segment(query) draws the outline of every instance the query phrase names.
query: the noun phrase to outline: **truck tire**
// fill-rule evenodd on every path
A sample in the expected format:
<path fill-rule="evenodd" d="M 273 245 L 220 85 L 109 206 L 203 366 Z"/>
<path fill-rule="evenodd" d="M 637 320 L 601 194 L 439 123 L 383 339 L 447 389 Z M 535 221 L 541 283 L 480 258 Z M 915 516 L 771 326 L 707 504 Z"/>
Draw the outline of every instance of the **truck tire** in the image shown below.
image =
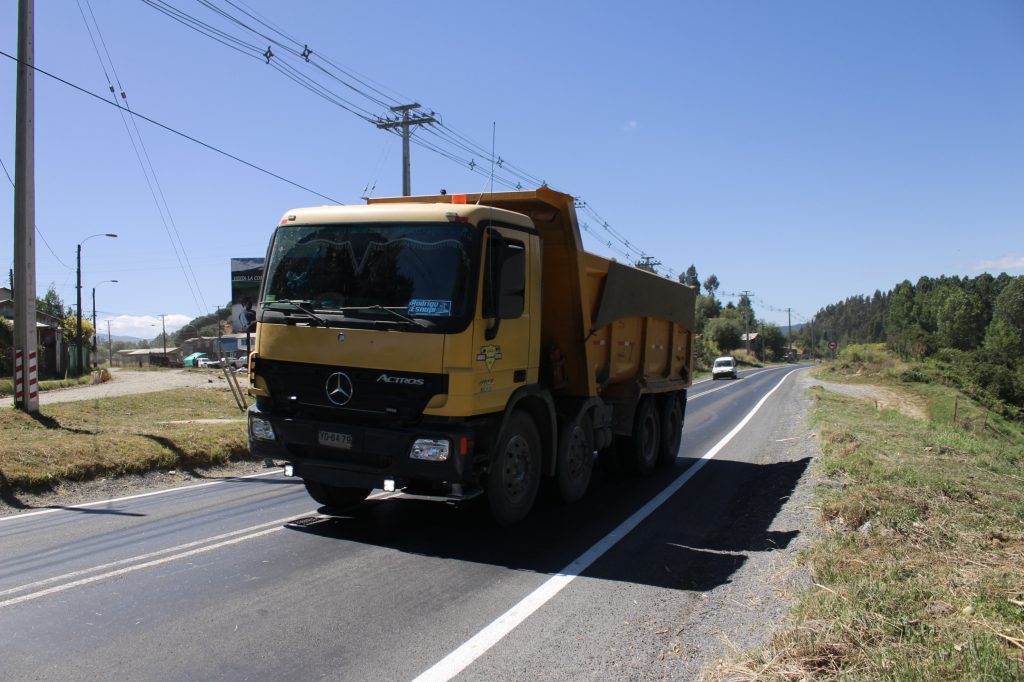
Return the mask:
<path fill-rule="evenodd" d="M 661 430 L 659 416 L 655 401 L 651 396 L 642 399 L 636 413 L 633 436 L 627 441 L 627 448 L 628 458 L 633 469 L 643 477 L 652 473 L 659 459 L 659 443 L 661 439 Z"/>
<path fill-rule="evenodd" d="M 556 464 L 556 480 L 560 498 L 567 503 L 575 502 L 585 495 L 592 474 L 594 463 L 594 453 L 593 438 L 589 418 L 584 414 L 580 419 L 563 424 L 559 431 L 558 448 Z"/>
<path fill-rule="evenodd" d="M 536 498 L 540 482 L 542 460 L 540 439 L 532 419 L 524 412 L 516 410 L 510 417 L 497 442 L 487 477 L 486 489 L 488 501 L 493 517 L 499 525 L 507 526 L 518 522 L 527 516 Z"/>
<path fill-rule="evenodd" d="M 661 426 L 661 435 L 658 462 L 658 466 L 667 466 L 672 464 L 676 459 L 680 447 L 684 416 L 683 406 L 681 402 L 681 396 L 673 392 L 667 396 L 663 402 L 660 416 Z"/>
<path fill-rule="evenodd" d="M 372 490 L 367 488 L 354 488 L 333 486 L 313 481 L 303 480 L 308 493 L 314 500 L 330 510 L 342 510 L 356 505 L 364 501 Z"/>

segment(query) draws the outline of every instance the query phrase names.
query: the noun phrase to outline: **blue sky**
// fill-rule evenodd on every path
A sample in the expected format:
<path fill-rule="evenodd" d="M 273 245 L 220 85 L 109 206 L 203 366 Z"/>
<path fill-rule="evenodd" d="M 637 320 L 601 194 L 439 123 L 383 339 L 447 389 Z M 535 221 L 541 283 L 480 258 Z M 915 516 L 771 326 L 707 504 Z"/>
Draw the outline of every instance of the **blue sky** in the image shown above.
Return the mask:
<path fill-rule="evenodd" d="M 440 114 L 445 125 L 488 150 L 494 128 L 496 153 L 519 168 L 587 202 L 587 249 L 626 260 L 601 222 L 678 274 L 694 263 L 702 280 L 714 272 L 724 292 L 752 291 L 757 316 L 784 324 L 790 307 L 796 323 L 830 303 L 926 275 L 1024 274 L 1024 4 L 1014 0 L 865 2 L 855 1 L 441 3 L 269 2 L 232 0 L 237 7 L 250 8 L 290 35 L 399 101 L 415 101 Z M 111 318 L 114 333 L 153 336 L 161 312 L 173 328 L 230 300 L 229 259 L 262 255 L 273 227 L 285 210 L 327 201 L 143 122 L 138 125 L 173 221 L 165 228 L 117 110 L 38 74 L 36 80 L 36 224 L 57 257 L 37 238 L 37 277 L 40 296 L 52 282 L 66 302 L 74 301 L 74 245 L 92 233 L 116 232 L 118 239 L 94 238 L 82 247 L 86 311 L 91 287 L 107 279 L 97 290 L 100 328 Z M 132 109 L 344 203 L 358 203 L 368 185 L 377 197 L 401 194 L 400 140 L 292 83 L 267 65 L 199 35 L 138 0 L 36 0 L 36 65 L 103 97 L 108 83 L 82 20 L 91 10 Z M 413 193 L 485 190 L 487 179 L 433 152 L 413 146 Z M 0 59 L 0 161 L 14 173 L 15 64 Z M 17 2 L 0 5 L 0 50 L 16 54 Z M 226 30 L 231 26 L 195 0 L 165 2 Z M 0 192 L 0 214 L 13 224 L 13 189 Z M 171 244 L 175 228 L 187 255 L 187 278 Z M 5 271 L 13 262 L 11 229 L 0 251 Z M 377 116 L 386 110 L 347 91 Z M 227 0 L 209 2 L 238 15 Z M 301 72 L 322 78 L 320 72 L 296 63 Z"/>

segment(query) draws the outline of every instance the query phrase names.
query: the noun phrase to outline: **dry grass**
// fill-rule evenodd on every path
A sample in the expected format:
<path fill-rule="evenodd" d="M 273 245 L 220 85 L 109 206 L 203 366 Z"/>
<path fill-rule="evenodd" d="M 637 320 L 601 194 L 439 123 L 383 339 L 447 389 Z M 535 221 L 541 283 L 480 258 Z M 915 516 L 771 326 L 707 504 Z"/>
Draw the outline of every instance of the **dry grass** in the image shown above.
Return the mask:
<path fill-rule="evenodd" d="M 35 418 L 16 410 L 0 410 L 0 487 L 15 491 L 44 489 L 64 480 L 85 480 L 97 477 L 142 472 L 164 467 L 185 468 L 218 464 L 248 455 L 245 426 L 228 390 L 184 388 L 142 395 L 58 404 L 43 407 L 41 417 Z M 237 421 L 209 424 L 177 424 L 168 422 L 212 418 L 232 419 Z"/>
<path fill-rule="evenodd" d="M 893 411 L 879 411 L 867 403 L 816 389 L 813 418 L 820 432 L 823 454 L 819 465 L 832 483 L 819 491 L 822 522 L 827 529 L 826 538 L 801 558 L 812 570 L 815 587 L 802 596 L 787 625 L 765 649 L 711 671 L 707 677 L 718 680 L 779 679 L 1024 680 L 1024 438 L 1016 428 L 1000 435 L 957 422 L 913 420 Z M 925 386 L 918 395 L 930 404 L 947 399 L 946 389 Z"/>

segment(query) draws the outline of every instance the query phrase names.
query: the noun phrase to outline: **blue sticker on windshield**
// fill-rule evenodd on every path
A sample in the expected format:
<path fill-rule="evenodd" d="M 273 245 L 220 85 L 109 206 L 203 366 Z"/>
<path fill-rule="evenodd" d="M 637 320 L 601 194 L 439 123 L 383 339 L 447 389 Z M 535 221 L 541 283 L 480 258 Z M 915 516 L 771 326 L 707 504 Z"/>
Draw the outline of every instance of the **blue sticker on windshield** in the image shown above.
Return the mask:
<path fill-rule="evenodd" d="M 436 300 L 414 299 L 409 302 L 407 311 L 409 315 L 444 317 L 449 317 L 451 314 L 451 300 Z"/>

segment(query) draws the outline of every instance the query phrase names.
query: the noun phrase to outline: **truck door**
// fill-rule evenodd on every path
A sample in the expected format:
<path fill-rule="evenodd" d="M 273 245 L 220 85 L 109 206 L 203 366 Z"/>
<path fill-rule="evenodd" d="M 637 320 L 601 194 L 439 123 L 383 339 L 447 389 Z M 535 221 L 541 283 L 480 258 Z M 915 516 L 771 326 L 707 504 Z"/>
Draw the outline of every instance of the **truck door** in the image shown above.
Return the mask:
<path fill-rule="evenodd" d="M 479 322 L 474 325 L 474 347 L 476 351 L 474 373 L 481 411 L 486 413 L 504 409 L 511 392 L 526 383 L 530 358 L 531 322 L 529 312 L 532 293 L 527 285 L 530 279 L 527 245 L 528 235 L 518 230 L 495 226 L 486 228 L 486 242 L 484 246 L 483 284 L 478 308 Z M 521 296 L 521 307 L 516 306 L 516 295 Z"/>

